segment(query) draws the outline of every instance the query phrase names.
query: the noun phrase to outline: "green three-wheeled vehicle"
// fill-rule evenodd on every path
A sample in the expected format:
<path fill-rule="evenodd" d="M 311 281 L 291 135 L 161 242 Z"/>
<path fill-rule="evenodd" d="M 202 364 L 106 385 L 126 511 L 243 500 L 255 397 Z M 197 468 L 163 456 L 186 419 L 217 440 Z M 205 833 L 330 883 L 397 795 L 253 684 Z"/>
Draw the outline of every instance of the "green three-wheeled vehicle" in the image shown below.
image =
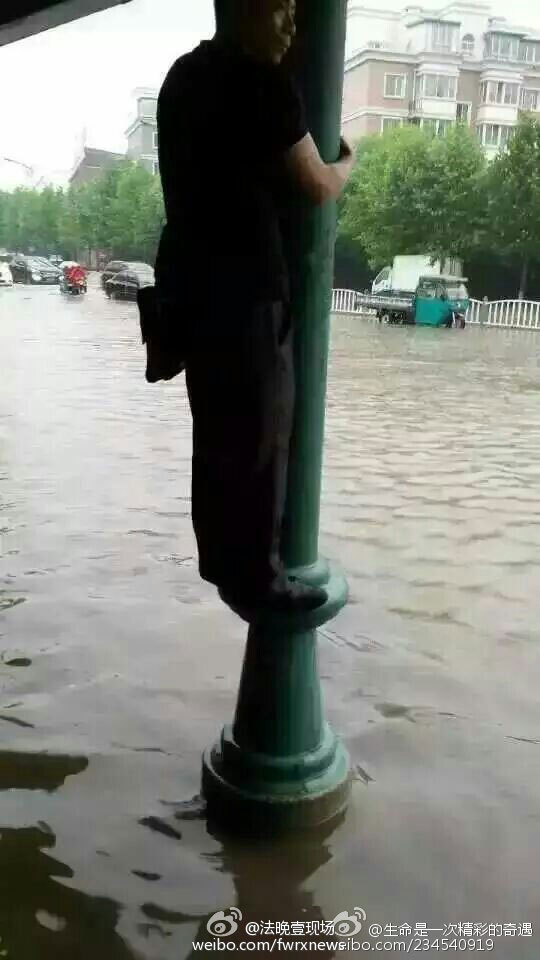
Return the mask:
<path fill-rule="evenodd" d="M 415 294 L 357 295 L 357 306 L 376 311 L 379 321 L 393 324 L 402 324 L 451 328 L 452 327 L 464 328 L 470 301 L 465 278 L 446 276 L 426 276 L 420 278 Z"/>

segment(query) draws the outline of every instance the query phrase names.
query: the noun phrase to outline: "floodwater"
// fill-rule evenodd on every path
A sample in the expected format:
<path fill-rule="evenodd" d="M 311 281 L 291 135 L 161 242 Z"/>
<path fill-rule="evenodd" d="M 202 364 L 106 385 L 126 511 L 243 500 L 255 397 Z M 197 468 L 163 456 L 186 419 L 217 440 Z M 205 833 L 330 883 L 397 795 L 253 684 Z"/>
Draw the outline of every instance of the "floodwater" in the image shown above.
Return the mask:
<path fill-rule="evenodd" d="M 492 955 L 503 960 L 538 958 L 540 934 L 540 369 L 540 335 L 521 331 L 438 331 L 383 327 L 349 316 L 334 319 L 322 525 L 322 549 L 342 562 L 351 582 L 351 604 L 320 636 L 320 656 L 327 712 L 350 748 L 356 771 L 350 812 L 334 832 L 272 843 L 232 840 L 207 823 L 198 797 L 200 753 L 233 714 L 245 629 L 198 578 L 189 515 L 190 425 L 183 381 L 152 387 L 145 385 L 135 306 L 107 302 L 96 288 L 83 301 L 66 300 L 56 290 L 18 287 L 0 297 L 0 955 L 19 960 L 181 960 L 197 953 L 191 943 L 207 941 L 206 922 L 216 912 L 238 906 L 245 921 L 318 922 L 361 907 L 367 916 L 360 940 L 376 943 L 367 928 L 380 923 L 389 945 L 399 924 L 426 924 L 430 941 L 459 932 L 447 924 L 506 924 L 506 936 L 495 936 Z M 511 925 L 536 926 L 536 936 L 512 936 Z M 448 952 L 479 952 L 479 931 L 474 946 L 463 941 Z M 439 957 L 441 945 L 421 948 L 423 956 Z"/>

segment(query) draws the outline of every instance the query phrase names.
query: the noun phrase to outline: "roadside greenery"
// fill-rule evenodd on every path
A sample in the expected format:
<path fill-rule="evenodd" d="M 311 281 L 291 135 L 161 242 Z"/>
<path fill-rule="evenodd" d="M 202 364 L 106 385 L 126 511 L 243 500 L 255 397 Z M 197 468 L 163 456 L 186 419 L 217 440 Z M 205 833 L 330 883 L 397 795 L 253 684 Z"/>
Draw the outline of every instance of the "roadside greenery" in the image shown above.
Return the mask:
<path fill-rule="evenodd" d="M 359 144 L 355 170 L 339 205 L 338 270 L 353 271 L 363 284 L 369 282 L 369 274 L 401 254 L 429 253 L 435 258 L 458 257 L 466 261 L 468 271 L 477 265 L 479 295 L 498 278 L 506 288 L 519 284 L 521 296 L 535 291 L 540 281 L 540 120 L 525 115 L 505 151 L 488 163 L 473 131 L 461 124 L 450 129 L 444 137 L 435 137 L 412 125 L 367 138 Z M 93 181 L 67 190 L 20 188 L 12 192 L 0 191 L 0 246 L 11 251 L 87 259 L 90 251 L 101 251 L 106 257 L 141 260 L 153 263 L 164 218 L 161 181 L 135 162 L 125 161 Z"/>
<path fill-rule="evenodd" d="M 160 180 L 138 164 L 126 161 L 92 181 L 66 190 L 48 187 L 42 190 L 19 188 L 12 192 L 0 191 L 0 246 L 10 251 L 51 255 L 58 253 L 69 259 L 87 256 L 89 251 L 103 251 L 107 256 L 153 262 L 164 218 L 163 200 Z"/>
<path fill-rule="evenodd" d="M 526 296 L 531 267 L 540 260 L 540 121 L 527 115 L 521 122 L 506 151 L 499 155 L 489 170 L 487 195 L 489 199 L 488 213 L 487 217 L 493 243 L 500 249 L 503 254 L 519 261 L 521 267 L 520 280 L 520 296 Z"/>
<path fill-rule="evenodd" d="M 463 125 L 454 126 L 444 137 L 433 137 L 413 125 L 395 129 L 382 136 L 373 136 L 360 143 L 354 172 L 340 207 L 339 234 L 342 239 L 366 252 L 372 269 L 376 269 L 392 262 L 394 255 L 428 253 L 436 259 L 450 257 L 473 261 L 480 255 L 488 254 L 503 264 L 521 264 L 521 294 L 527 295 L 527 278 L 540 262 L 540 121 L 526 116 L 521 122 L 506 151 L 488 164 L 474 133 Z"/>

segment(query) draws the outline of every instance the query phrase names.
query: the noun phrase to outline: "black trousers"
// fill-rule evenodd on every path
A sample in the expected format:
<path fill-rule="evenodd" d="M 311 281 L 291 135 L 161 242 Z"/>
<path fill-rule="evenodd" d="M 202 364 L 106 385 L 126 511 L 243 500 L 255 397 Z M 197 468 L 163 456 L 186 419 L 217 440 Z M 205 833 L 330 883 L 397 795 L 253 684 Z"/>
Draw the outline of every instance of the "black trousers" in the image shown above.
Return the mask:
<path fill-rule="evenodd" d="M 197 318 L 187 355 L 186 376 L 193 421 L 192 511 L 194 528 L 198 544 L 200 573 L 205 580 L 228 588 L 264 589 L 281 571 L 280 542 L 287 483 L 287 473 L 294 405 L 294 375 L 290 309 L 281 302 L 216 311 L 217 316 Z"/>

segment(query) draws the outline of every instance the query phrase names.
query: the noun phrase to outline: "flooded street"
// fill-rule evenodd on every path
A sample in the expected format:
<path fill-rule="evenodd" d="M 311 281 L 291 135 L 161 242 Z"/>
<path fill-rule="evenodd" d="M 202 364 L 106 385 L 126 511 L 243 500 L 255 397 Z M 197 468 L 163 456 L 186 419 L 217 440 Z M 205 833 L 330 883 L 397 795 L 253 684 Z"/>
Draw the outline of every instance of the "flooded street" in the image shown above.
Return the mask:
<path fill-rule="evenodd" d="M 198 799 L 201 754 L 233 712 L 246 630 L 198 577 L 190 516 L 190 422 L 183 378 L 168 385 L 146 385 L 135 305 L 109 302 L 94 285 L 85 300 L 66 299 L 55 289 L 21 287 L 0 291 L 0 955 L 17 960 L 181 960 L 195 954 L 191 943 L 210 939 L 205 925 L 212 914 L 237 906 L 245 921 L 320 921 L 362 907 L 367 916 L 361 939 L 376 942 L 369 925 L 426 924 L 432 941 L 450 924 L 533 924 L 535 936 L 495 936 L 492 955 L 500 960 L 537 960 L 540 931 L 540 335 L 528 332 L 469 328 L 466 332 L 384 327 L 353 317 L 334 318 L 321 539 L 323 553 L 340 560 L 350 580 L 351 604 L 321 635 L 320 658 L 328 717 L 347 742 L 357 769 L 351 809 L 335 833 L 273 843 L 232 841 L 206 822 Z"/>

